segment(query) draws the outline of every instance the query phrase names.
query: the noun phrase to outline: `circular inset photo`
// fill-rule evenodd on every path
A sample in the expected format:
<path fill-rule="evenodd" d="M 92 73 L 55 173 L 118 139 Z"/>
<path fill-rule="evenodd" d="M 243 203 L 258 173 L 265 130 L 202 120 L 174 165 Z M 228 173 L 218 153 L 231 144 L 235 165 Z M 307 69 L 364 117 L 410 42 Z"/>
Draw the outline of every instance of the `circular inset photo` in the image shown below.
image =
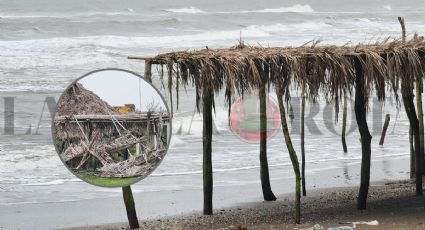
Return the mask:
<path fill-rule="evenodd" d="M 129 71 L 117 69 L 106 69 L 92 72 L 85 75 L 70 85 L 61 96 L 57 104 L 52 126 L 52 133 L 55 147 L 61 160 L 71 172 L 81 179 L 93 185 L 108 187 L 119 187 L 131 185 L 147 176 L 159 165 L 166 154 L 171 136 L 171 115 L 165 101 L 157 89 L 138 75 Z"/>

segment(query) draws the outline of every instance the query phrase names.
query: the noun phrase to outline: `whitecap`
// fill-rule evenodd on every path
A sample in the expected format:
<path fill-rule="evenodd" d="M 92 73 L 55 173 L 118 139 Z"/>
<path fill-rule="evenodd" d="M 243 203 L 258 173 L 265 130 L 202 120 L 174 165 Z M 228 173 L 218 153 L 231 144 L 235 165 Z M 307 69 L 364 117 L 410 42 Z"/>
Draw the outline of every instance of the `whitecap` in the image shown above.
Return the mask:
<path fill-rule="evenodd" d="M 306 4 L 304 5 L 298 4 L 295 5 L 287 7 L 271 8 L 259 10 L 245 11 L 241 11 L 241 13 L 252 13 L 250 12 L 259 13 L 311 13 L 315 12 L 313 8 L 310 5 Z"/>
<path fill-rule="evenodd" d="M 205 13 L 205 11 L 199 9 L 194 7 L 191 7 L 187 8 L 179 8 L 169 9 L 165 9 L 164 11 L 176 13 L 181 13 L 194 14 Z"/>

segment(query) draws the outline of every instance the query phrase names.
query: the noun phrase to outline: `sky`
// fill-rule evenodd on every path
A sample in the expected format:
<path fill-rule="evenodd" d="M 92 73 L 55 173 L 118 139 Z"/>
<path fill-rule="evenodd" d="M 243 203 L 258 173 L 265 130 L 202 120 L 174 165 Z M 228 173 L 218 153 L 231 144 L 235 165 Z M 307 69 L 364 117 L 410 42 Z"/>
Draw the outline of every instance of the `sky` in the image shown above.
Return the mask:
<path fill-rule="evenodd" d="M 155 88 L 143 79 L 131 73 L 118 70 L 105 70 L 90 74 L 79 80 L 78 83 L 80 83 L 87 89 L 95 93 L 103 100 L 107 102 L 112 106 L 121 106 L 125 104 L 133 104 L 136 106 L 136 110 L 147 111 L 147 107 L 153 103 L 158 105 L 156 111 L 161 109 L 166 110 L 166 105 L 159 93 Z M 140 88 L 140 94 L 138 93 Z"/>

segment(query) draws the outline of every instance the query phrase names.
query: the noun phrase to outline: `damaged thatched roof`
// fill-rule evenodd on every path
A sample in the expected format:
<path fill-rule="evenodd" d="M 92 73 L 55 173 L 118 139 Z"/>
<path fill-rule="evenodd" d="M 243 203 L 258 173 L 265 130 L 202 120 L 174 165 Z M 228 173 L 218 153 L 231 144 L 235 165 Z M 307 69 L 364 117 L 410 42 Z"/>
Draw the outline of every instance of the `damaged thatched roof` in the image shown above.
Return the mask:
<path fill-rule="evenodd" d="M 54 134 L 55 138 L 64 139 L 75 138 L 80 139 L 85 137 L 81 130 L 82 128 L 85 133 L 91 133 L 91 129 L 103 134 L 101 138 L 106 140 L 108 135 L 111 138 L 117 135 L 117 127 L 122 128 L 116 124 L 118 122 L 127 129 L 136 134 L 141 135 L 146 132 L 147 123 L 155 123 L 169 121 L 169 114 L 166 112 L 157 112 L 126 114 L 124 115 L 118 114 L 114 108 L 91 91 L 86 89 L 81 83 L 74 83 L 64 94 L 58 103 L 54 121 Z"/>
<path fill-rule="evenodd" d="M 115 109 L 106 102 L 102 100 L 99 96 L 83 87 L 83 85 L 79 83 L 75 83 L 64 93 L 62 97 L 57 106 L 56 116 L 67 116 L 79 114 L 79 115 L 98 114 L 98 115 L 102 114 L 103 115 L 116 114 Z"/>
<path fill-rule="evenodd" d="M 311 46 L 275 48 L 252 47 L 243 45 L 226 49 L 208 49 L 165 53 L 149 58 L 128 57 L 132 59 L 143 59 L 152 64 L 157 64 L 168 69 L 168 86 L 170 93 L 173 86 L 173 76 L 177 93 L 179 85 L 194 85 L 197 91 L 197 102 L 204 89 L 218 91 L 224 89 L 228 99 L 235 93 L 242 94 L 246 91 L 258 87 L 263 84 L 279 86 L 284 92 L 289 92 L 290 87 L 298 88 L 305 87 L 306 96 L 311 99 L 317 98 L 320 92 L 329 101 L 334 101 L 338 110 L 338 102 L 344 92 L 350 93 L 355 83 L 355 59 L 360 61 L 365 80 L 364 89 L 366 103 L 371 91 L 375 90 L 379 99 L 384 99 L 386 88 L 390 89 L 397 95 L 399 82 L 404 80 L 403 91 L 412 91 L 415 78 L 423 75 L 425 64 L 425 38 L 416 36 L 407 42 L 387 39 L 373 44 L 361 44 L 354 46 Z"/>

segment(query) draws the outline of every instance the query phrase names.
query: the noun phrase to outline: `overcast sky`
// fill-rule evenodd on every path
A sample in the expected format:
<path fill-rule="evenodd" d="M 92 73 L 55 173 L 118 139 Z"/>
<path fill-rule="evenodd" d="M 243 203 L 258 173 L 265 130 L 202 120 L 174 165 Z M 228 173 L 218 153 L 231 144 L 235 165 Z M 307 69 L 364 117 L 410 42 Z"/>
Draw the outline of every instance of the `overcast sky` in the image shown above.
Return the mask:
<path fill-rule="evenodd" d="M 160 95 L 151 85 L 135 75 L 124 71 L 114 70 L 106 70 L 104 71 L 96 72 L 83 78 L 78 81 L 80 83 L 87 89 L 95 93 L 103 100 L 114 106 L 121 106 L 125 104 L 134 104 L 137 110 L 143 111 L 147 111 L 147 107 L 153 102 L 158 105 L 157 110 L 166 110 L 165 104 Z M 139 88 L 141 93 L 139 94 Z"/>

